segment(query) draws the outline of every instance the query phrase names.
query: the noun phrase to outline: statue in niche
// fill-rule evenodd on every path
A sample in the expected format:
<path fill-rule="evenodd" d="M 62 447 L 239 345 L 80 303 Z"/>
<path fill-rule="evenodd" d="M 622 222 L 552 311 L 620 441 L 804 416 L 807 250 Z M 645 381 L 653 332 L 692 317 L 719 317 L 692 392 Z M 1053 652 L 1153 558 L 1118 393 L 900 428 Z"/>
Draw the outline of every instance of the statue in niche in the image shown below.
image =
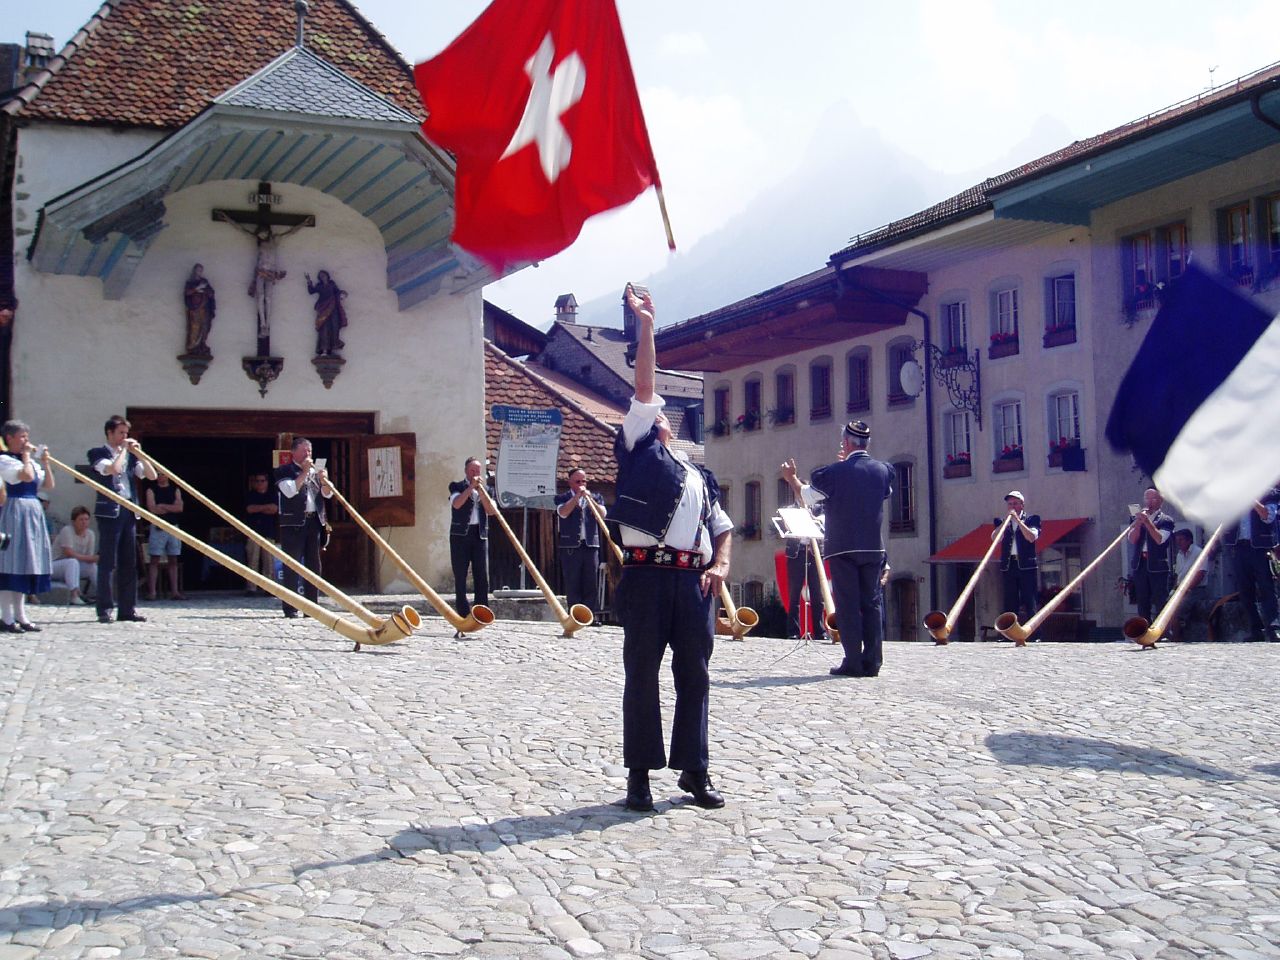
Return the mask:
<path fill-rule="evenodd" d="M 209 281 L 203 276 L 203 265 L 196 263 L 185 283 L 183 296 L 186 313 L 186 333 L 185 354 L 192 356 L 211 356 L 211 351 L 207 344 L 207 340 L 216 310 L 215 292 Z"/>
<path fill-rule="evenodd" d="M 320 270 L 313 284 L 310 274 L 305 274 L 308 292 L 316 297 L 315 308 L 315 326 L 317 334 L 316 356 L 332 356 L 339 353 L 346 345 L 340 338 L 340 330 L 348 325 L 343 301 L 348 294 L 339 288 L 326 270 Z"/>

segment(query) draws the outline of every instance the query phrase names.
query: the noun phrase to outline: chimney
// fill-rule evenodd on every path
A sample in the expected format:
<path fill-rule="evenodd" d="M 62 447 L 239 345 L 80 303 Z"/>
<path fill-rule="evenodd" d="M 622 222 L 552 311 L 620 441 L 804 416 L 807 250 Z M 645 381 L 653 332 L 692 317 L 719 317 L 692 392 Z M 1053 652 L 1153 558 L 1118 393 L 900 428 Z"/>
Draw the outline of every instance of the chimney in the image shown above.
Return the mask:
<path fill-rule="evenodd" d="M 556 322 L 573 323 L 577 321 L 578 304 L 575 297 L 572 293 L 560 295 L 555 302 L 555 314 Z"/>
<path fill-rule="evenodd" d="M 635 344 L 637 339 L 637 318 L 628 305 L 626 292 L 624 288 L 622 302 L 624 336 L 628 344 Z M 648 293 L 648 288 L 638 284 L 627 284 L 630 288 L 635 290 L 638 296 L 642 297 Z"/>
<path fill-rule="evenodd" d="M 41 70 L 45 69 L 49 61 L 55 54 L 53 38 L 47 34 L 28 31 L 26 35 L 26 43 L 23 67 L 24 79 L 29 81 Z"/>

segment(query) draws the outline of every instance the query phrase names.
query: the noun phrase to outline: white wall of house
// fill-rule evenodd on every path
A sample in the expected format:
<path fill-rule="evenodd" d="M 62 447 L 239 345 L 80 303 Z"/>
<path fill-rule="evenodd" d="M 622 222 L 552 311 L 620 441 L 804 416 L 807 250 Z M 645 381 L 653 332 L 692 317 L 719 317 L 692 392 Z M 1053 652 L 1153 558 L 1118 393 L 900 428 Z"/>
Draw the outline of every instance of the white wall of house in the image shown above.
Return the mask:
<path fill-rule="evenodd" d="M 315 213 L 318 223 L 281 241 L 277 265 L 289 273 L 273 291 L 272 352 L 285 358 L 283 373 L 263 398 L 241 367 L 241 357 L 256 353 L 255 303 L 246 293 L 255 260 L 254 239 L 209 217 L 213 207 L 242 208 L 257 182 L 225 181 L 191 187 L 167 198 L 166 228 L 154 239 L 122 299 L 105 300 L 98 279 L 40 273 L 21 255 L 16 277 L 20 307 L 13 340 L 13 409 L 60 458 L 81 463 L 86 449 L 101 442 L 105 417 L 132 406 L 208 409 L 374 411 L 377 431 L 416 433 L 416 528 L 395 531 L 393 541 L 406 559 L 436 583 L 449 579 L 445 491 L 466 456 L 478 452 L 483 436 L 482 293 L 438 296 L 403 312 L 386 284 L 386 253 L 377 227 L 323 192 L 279 183 L 286 209 Z M 53 197 L 136 154 L 149 140 L 90 129 L 36 126 L 21 132 L 22 208 L 30 214 Z M 310 362 L 315 350 L 314 298 L 307 294 L 304 275 L 325 269 L 347 293 L 346 367 L 327 390 Z M 184 349 L 183 283 L 197 261 L 217 292 L 218 310 L 207 342 L 215 358 L 198 385 L 192 385 L 176 358 Z M 55 494 L 53 512 L 66 517 L 73 505 L 91 501 L 84 488 L 63 482 Z"/>

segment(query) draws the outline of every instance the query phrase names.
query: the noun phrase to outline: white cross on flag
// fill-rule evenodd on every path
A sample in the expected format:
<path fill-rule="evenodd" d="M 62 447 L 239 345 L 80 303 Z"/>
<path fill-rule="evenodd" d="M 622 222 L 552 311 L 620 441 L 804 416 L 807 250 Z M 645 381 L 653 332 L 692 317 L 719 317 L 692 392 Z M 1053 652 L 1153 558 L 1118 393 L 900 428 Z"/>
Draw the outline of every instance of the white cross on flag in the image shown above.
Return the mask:
<path fill-rule="evenodd" d="M 494 0 L 471 26 L 437 57 L 415 67 L 415 80 L 428 115 L 422 130 L 431 141 L 455 154 L 457 163 L 455 242 L 501 271 L 510 264 L 544 259 L 572 244 L 588 217 L 628 202 L 649 186 L 660 184 L 614 0 Z"/>

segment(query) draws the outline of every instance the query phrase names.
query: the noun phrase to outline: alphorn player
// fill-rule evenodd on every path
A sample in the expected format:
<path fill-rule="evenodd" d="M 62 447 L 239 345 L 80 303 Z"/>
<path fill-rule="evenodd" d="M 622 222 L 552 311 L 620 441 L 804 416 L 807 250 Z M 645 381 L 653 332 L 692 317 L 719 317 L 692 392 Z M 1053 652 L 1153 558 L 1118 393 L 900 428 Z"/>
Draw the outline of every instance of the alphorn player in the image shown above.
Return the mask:
<path fill-rule="evenodd" d="M 322 571 L 321 550 L 326 523 L 325 500 L 333 497 L 333 489 L 328 485 L 326 469 L 317 467 L 312 457 L 312 443 L 305 438 L 295 438 L 291 448 L 291 462 L 280 466 L 274 473 L 279 497 L 278 503 L 279 531 L 282 550 L 317 574 Z M 282 573 L 285 588 L 297 592 L 302 577 L 287 565 Z M 308 581 L 303 583 L 303 595 L 314 603 L 318 602 L 319 592 L 315 584 Z M 282 601 L 283 614 L 290 619 L 300 616 L 296 608 Z"/>
<path fill-rule="evenodd" d="M 112 612 L 118 601 L 117 621 L 144 622 L 146 618 L 136 612 L 137 584 L 137 551 L 135 541 L 136 515 L 100 493 L 96 497 L 94 512 L 98 522 L 99 544 L 99 573 L 96 609 L 99 623 L 112 623 Z M 141 450 L 139 442 L 129 437 L 130 423 L 124 416 L 114 415 L 104 423 L 105 445 L 90 449 L 87 454 L 89 464 L 124 499 L 137 503 L 136 479 L 155 480 L 157 475 L 150 462 L 139 459 L 134 453 Z M 112 582 L 114 572 L 116 592 L 113 597 Z"/>
<path fill-rule="evenodd" d="M 1004 499 L 1010 522 L 1005 528 L 1000 549 L 1004 611 L 1016 614 L 1022 624 L 1027 622 L 1038 612 L 1038 563 L 1035 544 L 1040 535 L 1041 519 L 1038 515 L 1029 515 L 1025 509 L 1025 498 L 1020 490 L 1011 490 Z M 1038 632 L 1030 638 L 1031 642 L 1040 642 L 1041 638 Z M 998 531 L 1001 520 L 997 519 L 992 521 Z"/>
<path fill-rule="evenodd" d="M 600 529 L 594 514 L 584 501 L 589 496 L 597 505 L 602 516 L 606 513 L 603 500 L 599 494 L 589 490 L 587 472 L 581 468 L 575 468 L 568 475 L 569 490 L 557 496 L 554 501 L 559 519 L 558 550 L 565 586 L 566 600 L 570 609 L 577 604 L 585 605 L 596 614 L 600 540 Z"/>
<path fill-rule="evenodd" d="M 786 571 L 788 584 L 788 633 L 790 639 L 799 640 L 804 634 L 804 625 L 801 619 L 801 590 L 807 585 L 811 626 L 809 635 L 819 642 L 826 642 L 825 609 L 819 577 L 818 565 L 810 541 L 793 537 L 785 540 Z M 794 501 L 797 506 L 804 506 L 802 483 L 798 480 L 796 460 L 792 458 L 783 463 L 780 469 L 782 477 L 792 489 Z M 812 512 L 816 515 L 823 511 L 820 503 Z"/>
<path fill-rule="evenodd" d="M 1133 583 L 1139 616 L 1151 624 L 1154 615 L 1162 610 L 1169 594 L 1169 581 L 1171 566 L 1171 540 L 1175 525 L 1174 520 L 1162 511 L 1163 496 L 1153 487 L 1145 490 L 1143 507 L 1134 517 L 1127 539 L 1131 545 L 1130 576 Z"/>
<path fill-rule="evenodd" d="M 484 606 L 489 605 L 487 551 L 489 503 L 481 498 L 479 492 L 484 480 L 484 466 L 478 458 L 470 457 L 464 462 L 464 480 L 449 483 L 450 523 L 450 548 L 451 566 L 455 581 L 455 609 L 463 619 L 470 614 L 471 604 L 466 595 L 467 574 L 470 569 L 474 583 L 475 603 Z M 454 637 L 459 639 L 463 636 L 459 630 Z"/>
<path fill-rule="evenodd" d="M 625 303 L 637 318 L 635 392 L 614 447 L 618 463 L 617 496 L 611 515 L 619 523 L 625 563 L 615 602 L 624 630 L 623 754 L 628 773 L 626 808 L 635 811 L 653 810 L 648 771 L 665 767 L 681 770 L 678 786 L 704 808 L 720 808 L 725 802 L 708 777 L 709 660 L 713 650 L 714 602 L 729 571 L 733 524 L 719 504 L 719 489 L 714 475 L 669 448 L 672 431 L 655 388 L 654 304 L 647 290 L 641 296 L 628 284 Z M 659 696 L 659 671 L 666 646 L 671 646 L 675 704 L 669 759 L 665 752 Z"/>
<path fill-rule="evenodd" d="M 886 558 L 882 535 L 884 502 L 892 493 L 893 467 L 868 455 L 871 427 L 857 419 L 844 425 L 837 462 L 813 471 L 810 484 L 800 486 L 807 504 L 824 503 L 826 513 L 824 555 L 829 564 L 836 620 L 844 655 L 842 662 L 829 671 L 833 676 L 876 677 L 881 669 L 884 625 L 881 577 Z M 783 475 L 790 484 L 795 471 L 793 461 L 783 465 Z"/>

